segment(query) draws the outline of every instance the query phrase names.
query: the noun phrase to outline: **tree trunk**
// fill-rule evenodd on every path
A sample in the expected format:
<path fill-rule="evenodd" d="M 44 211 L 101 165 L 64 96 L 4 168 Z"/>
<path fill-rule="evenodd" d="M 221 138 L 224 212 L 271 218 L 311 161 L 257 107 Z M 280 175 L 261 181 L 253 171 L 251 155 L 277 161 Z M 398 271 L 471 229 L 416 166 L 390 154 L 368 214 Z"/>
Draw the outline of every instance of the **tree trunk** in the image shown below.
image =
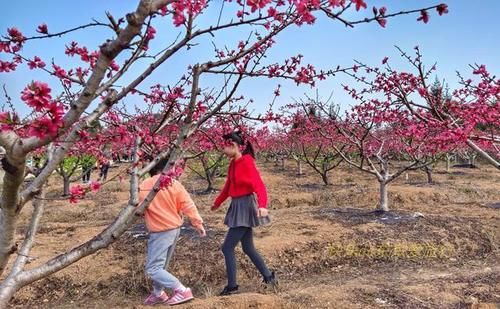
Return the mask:
<path fill-rule="evenodd" d="M 213 182 L 212 176 L 211 175 L 207 175 L 207 179 L 206 177 L 207 183 L 207 189 L 205 191 L 208 193 L 214 191 Z"/>
<path fill-rule="evenodd" d="M 380 193 L 378 209 L 379 211 L 383 211 L 384 212 L 389 211 L 389 207 L 388 192 L 387 188 L 388 184 L 386 181 L 379 181 L 380 187 Z"/>
<path fill-rule="evenodd" d="M 472 167 L 476 166 L 475 165 L 476 157 L 475 153 L 473 154 L 469 157 L 470 165 Z"/>
<path fill-rule="evenodd" d="M 446 158 L 446 172 L 449 173 L 450 173 L 451 161 L 450 163 L 451 159 L 450 156 L 447 155 Z"/>
<path fill-rule="evenodd" d="M 425 168 L 424 166 L 425 173 L 426 171 L 427 178 L 427 182 L 428 184 L 432 184 L 433 183 L 432 174 L 432 168 L 428 166 L 426 166 Z"/>
<path fill-rule="evenodd" d="M 302 162 L 299 160 L 297 160 L 297 174 L 298 176 L 302 176 L 303 175 Z"/>
<path fill-rule="evenodd" d="M 326 186 L 330 185 L 327 173 L 322 173 L 321 175 L 324 185 Z"/>
<path fill-rule="evenodd" d="M 0 167 L 0 197 L 3 189 L 3 181 L 5 172 L 4 171 L 1 167 L 1 164 Z"/>
<path fill-rule="evenodd" d="M 284 170 L 285 170 L 285 160 L 283 157 L 281 160 L 281 169 Z"/>
<path fill-rule="evenodd" d="M 14 210 L 9 209 L 5 210 L 0 211 L 0 274 L 2 274 L 6 267 L 10 256 L 16 249 L 14 242 L 17 218 Z"/>
<path fill-rule="evenodd" d="M 63 197 L 66 197 L 70 195 L 70 177 L 66 175 L 64 175 L 63 178 Z"/>
<path fill-rule="evenodd" d="M 17 212 L 19 196 L 19 189 L 22 184 L 24 179 L 25 162 L 23 159 L 22 163 L 16 166 L 11 165 L 7 158 L 4 158 L 2 162 L 5 172 L 3 182 L 3 186 L 2 195 L 0 201 L 0 276 L 5 269 L 11 254 L 15 252 L 16 248 L 14 243 L 17 218 L 18 213 Z"/>
<path fill-rule="evenodd" d="M 6 279 L 2 284 L 0 288 L 0 308 L 8 308 L 8 304 L 10 300 L 19 289 L 19 283 L 15 280 L 14 279 L 8 280 Z"/>
<path fill-rule="evenodd" d="M 500 162 L 497 161 L 486 152 L 483 150 L 472 141 L 471 140 L 467 140 L 467 145 L 477 152 L 477 153 L 491 164 L 498 169 L 500 169 Z"/>
<path fill-rule="evenodd" d="M 205 177 L 206 182 L 207 180 L 207 189 L 204 191 L 208 193 L 214 191 L 214 180 L 217 176 L 217 173 L 219 169 L 219 165 L 223 159 L 225 155 L 220 155 L 212 166 L 207 166 L 206 161 L 202 161 L 202 165 L 204 169 Z"/>
<path fill-rule="evenodd" d="M 31 218 L 30 224 L 25 234 L 23 243 L 19 251 L 19 253 L 12 267 L 8 276 L 3 281 L 0 286 L 0 308 L 6 308 L 9 301 L 22 286 L 16 276 L 22 271 L 28 260 L 31 249 L 33 245 L 43 212 L 45 204 L 44 196 L 45 197 L 43 192 L 40 193 L 40 199 L 36 199 L 33 203 L 33 207 L 34 209 Z"/>

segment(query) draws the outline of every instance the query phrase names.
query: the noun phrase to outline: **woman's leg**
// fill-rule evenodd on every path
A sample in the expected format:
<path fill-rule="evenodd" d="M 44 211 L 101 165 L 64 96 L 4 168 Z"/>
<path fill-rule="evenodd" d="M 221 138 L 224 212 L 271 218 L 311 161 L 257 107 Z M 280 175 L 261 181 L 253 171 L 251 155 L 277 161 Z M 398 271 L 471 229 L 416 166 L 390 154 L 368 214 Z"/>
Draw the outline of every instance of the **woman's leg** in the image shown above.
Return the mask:
<path fill-rule="evenodd" d="M 109 167 L 110 167 L 108 163 L 107 165 L 105 165 L 103 172 L 103 181 L 106 181 L 108 174 Z"/>
<path fill-rule="evenodd" d="M 229 229 L 224 242 L 222 246 L 222 251 L 224 255 L 225 259 L 226 268 L 228 284 L 226 285 L 230 288 L 233 288 L 237 286 L 236 274 L 237 270 L 236 260 L 234 250 L 237 245 L 245 234 L 249 228 L 245 227 L 237 227 L 233 228 L 229 228 Z"/>
<path fill-rule="evenodd" d="M 84 179 L 83 181 L 85 182 L 89 182 L 90 180 L 91 172 L 91 168 L 87 168 L 85 171 L 84 176 L 83 175 Z"/>
<path fill-rule="evenodd" d="M 253 240 L 253 228 L 249 228 L 243 236 L 241 240 L 243 252 L 248 256 L 264 278 L 268 278 L 272 275 L 260 254 L 259 254 L 255 248 Z"/>

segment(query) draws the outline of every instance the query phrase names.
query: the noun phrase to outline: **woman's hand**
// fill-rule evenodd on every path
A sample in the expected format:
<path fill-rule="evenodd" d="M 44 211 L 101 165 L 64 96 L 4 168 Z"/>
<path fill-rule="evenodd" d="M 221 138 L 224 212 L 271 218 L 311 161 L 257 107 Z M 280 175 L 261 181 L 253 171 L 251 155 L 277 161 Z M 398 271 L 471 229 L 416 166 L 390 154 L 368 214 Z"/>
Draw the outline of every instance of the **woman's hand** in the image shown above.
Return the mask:
<path fill-rule="evenodd" d="M 258 216 L 260 217 L 264 217 L 268 216 L 268 212 L 269 213 L 267 208 L 259 208 L 258 211 Z"/>
<path fill-rule="evenodd" d="M 211 211 L 216 211 L 218 208 L 218 206 L 214 205 L 211 207 Z"/>

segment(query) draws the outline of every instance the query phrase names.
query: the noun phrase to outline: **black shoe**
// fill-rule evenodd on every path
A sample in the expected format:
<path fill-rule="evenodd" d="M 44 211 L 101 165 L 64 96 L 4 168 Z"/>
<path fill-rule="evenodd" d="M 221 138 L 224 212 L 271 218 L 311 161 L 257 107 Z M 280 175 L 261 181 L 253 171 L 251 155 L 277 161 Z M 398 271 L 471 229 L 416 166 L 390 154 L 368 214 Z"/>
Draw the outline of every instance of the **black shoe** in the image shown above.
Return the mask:
<path fill-rule="evenodd" d="M 272 276 L 266 277 L 263 279 L 263 283 L 264 283 L 269 286 L 273 287 L 277 287 L 278 285 L 278 279 L 274 271 L 273 272 L 272 270 L 271 275 Z"/>
<path fill-rule="evenodd" d="M 219 295 L 220 296 L 225 296 L 234 294 L 238 293 L 238 285 L 234 287 L 229 288 L 231 287 L 226 286 Z"/>

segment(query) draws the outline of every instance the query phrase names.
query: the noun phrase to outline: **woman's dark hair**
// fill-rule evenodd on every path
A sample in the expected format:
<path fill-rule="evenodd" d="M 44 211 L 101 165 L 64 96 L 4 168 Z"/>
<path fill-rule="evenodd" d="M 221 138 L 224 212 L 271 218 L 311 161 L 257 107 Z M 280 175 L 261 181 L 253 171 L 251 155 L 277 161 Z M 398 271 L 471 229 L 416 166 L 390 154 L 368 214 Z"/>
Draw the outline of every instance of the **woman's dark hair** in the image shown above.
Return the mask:
<path fill-rule="evenodd" d="M 242 135 L 241 131 L 233 131 L 233 132 L 223 135 L 223 139 L 226 140 L 230 140 L 241 146 L 245 145 L 245 148 L 242 153 L 243 155 L 248 154 L 252 156 L 255 160 L 255 152 L 253 146 L 248 140 L 246 142 Z"/>

